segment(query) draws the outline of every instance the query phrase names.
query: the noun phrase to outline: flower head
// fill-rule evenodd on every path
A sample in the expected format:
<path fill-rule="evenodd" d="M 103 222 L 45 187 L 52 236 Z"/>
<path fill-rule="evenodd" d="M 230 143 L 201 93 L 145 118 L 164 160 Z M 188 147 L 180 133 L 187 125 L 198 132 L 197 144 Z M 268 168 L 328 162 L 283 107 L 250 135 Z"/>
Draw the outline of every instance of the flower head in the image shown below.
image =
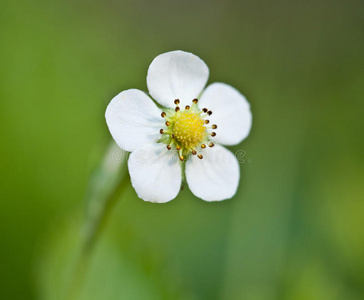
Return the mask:
<path fill-rule="evenodd" d="M 106 110 L 106 122 L 115 141 L 123 149 L 131 152 L 128 163 L 132 184 L 140 198 L 146 201 L 162 203 L 170 201 L 176 197 L 180 189 L 184 170 L 186 180 L 191 191 L 198 197 L 207 201 L 217 201 L 230 198 L 235 195 L 240 177 L 238 161 L 232 153 L 221 145 L 236 145 L 248 136 L 251 128 L 252 120 L 249 103 L 235 88 L 223 83 L 212 83 L 204 90 L 209 74 L 208 68 L 202 60 L 193 54 L 181 51 L 173 51 L 156 56 L 148 69 L 147 82 L 149 93 L 163 108 L 159 108 L 147 94 L 137 89 L 130 89 L 122 92 L 112 99 Z"/>

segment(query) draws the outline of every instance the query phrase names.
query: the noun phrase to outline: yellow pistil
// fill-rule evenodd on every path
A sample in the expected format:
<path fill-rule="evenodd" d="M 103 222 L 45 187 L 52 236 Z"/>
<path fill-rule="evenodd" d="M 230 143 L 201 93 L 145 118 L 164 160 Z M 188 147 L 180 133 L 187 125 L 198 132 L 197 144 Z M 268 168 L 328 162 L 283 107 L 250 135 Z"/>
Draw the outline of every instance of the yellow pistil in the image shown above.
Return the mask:
<path fill-rule="evenodd" d="M 206 127 L 204 125 L 204 120 L 200 118 L 200 116 L 196 113 L 191 112 L 187 111 L 182 112 L 178 113 L 174 116 L 175 118 L 174 125 L 172 130 L 175 138 L 183 148 L 188 149 L 194 149 L 198 143 L 202 141 L 205 136 Z"/>
<path fill-rule="evenodd" d="M 161 113 L 161 117 L 165 119 L 166 128 L 160 129 L 161 138 L 160 138 L 159 142 L 166 144 L 166 148 L 169 150 L 175 149 L 182 163 L 189 158 L 190 154 L 197 155 L 198 158 L 203 159 L 203 155 L 197 152 L 207 149 L 207 145 L 212 148 L 215 145 L 210 141 L 210 136 L 216 136 L 215 132 L 209 133 L 211 128 L 216 129 L 217 125 L 215 124 L 206 128 L 207 123 L 208 125 L 210 121 L 204 118 L 213 113 L 206 108 L 200 110 L 197 105 L 199 99 L 193 99 L 191 105 L 186 105 L 184 110 L 179 107 L 180 100 L 175 98 L 174 102 L 176 106 L 175 109 L 167 109 L 167 111 Z"/>

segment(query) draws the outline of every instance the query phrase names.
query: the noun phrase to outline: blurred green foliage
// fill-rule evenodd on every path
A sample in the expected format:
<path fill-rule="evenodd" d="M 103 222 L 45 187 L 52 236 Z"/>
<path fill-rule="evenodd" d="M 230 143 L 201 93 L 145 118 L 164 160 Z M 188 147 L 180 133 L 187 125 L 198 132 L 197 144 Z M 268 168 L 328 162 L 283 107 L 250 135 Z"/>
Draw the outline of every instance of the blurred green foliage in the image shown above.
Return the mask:
<path fill-rule="evenodd" d="M 261 300 L 280 299 L 301 300 L 364 299 L 364 142 L 361 134 L 364 127 L 363 36 L 363 2 L 358 0 L 281 1 L 206 1 L 202 0 L 170 1 L 46 1 L 4 0 L 0 12 L 0 130 L 1 137 L 0 267 L 0 299 L 61 299 L 70 265 L 78 248 L 85 194 L 89 176 L 109 144 L 110 136 L 104 120 L 104 111 L 111 98 L 124 89 L 135 88 L 146 90 L 145 78 L 148 66 L 154 57 L 163 52 L 178 49 L 189 51 L 201 57 L 210 68 L 210 82 L 219 81 L 231 84 L 248 97 L 253 111 L 253 129 L 248 139 L 231 151 L 246 150 L 245 163 L 241 165 L 241 182 L 237 195 L 231 200 L 219 203 L 206 203 L 196 198 L 186 189 L 172 202 L 162 205 L 150 204 L 138 199 L 129 182 L 115 208 L 92 257 L 81 299 L 238 299 Z"/>

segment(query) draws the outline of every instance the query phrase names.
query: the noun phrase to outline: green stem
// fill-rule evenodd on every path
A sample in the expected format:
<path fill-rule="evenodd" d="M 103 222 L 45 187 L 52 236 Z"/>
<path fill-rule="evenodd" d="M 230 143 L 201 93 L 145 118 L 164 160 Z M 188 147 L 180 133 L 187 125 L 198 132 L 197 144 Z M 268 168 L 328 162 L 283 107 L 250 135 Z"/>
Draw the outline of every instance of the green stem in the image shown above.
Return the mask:
<path fill-rule="evenodd" d="M 122 151 L 112 142 L 104 158 L 91 177 L 86 199 L 87 209 L 84 230 L 84 234 L 81 240 L 81 245 L 66 294 L 65 300 L 76 300 L 79 298 L 87 273 L 93 248 L 99 239 L 110 215 L 117 201 L 128 186 L 129 180 L 124 158 L 121 163 L 114 160 L 114 154 L 118 151 Z M 126 152 L 119 152 L 123 154 Z"/>
<path fill-rule="evenodd" d="M 102 209 L 96 221 L 92 223 L 91 228 L 88 233 L 85 234 L 84 242 L 83 247 L 83 252 L 86 253 L 92 250 L 93 247 L 104 227 L 108 218 L 112 211 L 118 199 L 120 199 L 120 196 L 125 190 L 128 186 L 129 180 L 128 176 L 124 176 L 123 181 L 122 179 L 118 185 L 105 202 L 105 204 Z"/>
<path fill-rule="evenodd" d="M 182 178 L 180 190 L 183 191 L 184 188 L 186 183 L 185 170 L 185 166 L 186 162 L 185 161 L 181 161 L 180 163 L 181 169 L 181 178 Z"/>

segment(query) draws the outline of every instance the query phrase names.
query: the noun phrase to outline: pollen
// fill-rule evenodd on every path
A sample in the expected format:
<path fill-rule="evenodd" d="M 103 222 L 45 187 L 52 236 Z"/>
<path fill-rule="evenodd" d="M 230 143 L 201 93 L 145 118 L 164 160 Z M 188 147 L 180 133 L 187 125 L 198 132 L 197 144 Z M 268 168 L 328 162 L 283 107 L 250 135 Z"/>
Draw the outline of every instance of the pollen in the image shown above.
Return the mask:
<path fill-rule="evenodd" d="M 190 155 L 196 155 L 200 160 L 204 156 L 199 152 L 208 150 L 207 145 L 212 148 L 214 144 L 210 138 L 215 136 L 216 132 L 211 132 L 211 129 L 217 129 L 217 124 L 209 125 L 210 121 L 206 119 L 212 112 L 206 108 L 200 109 L 197 104 L 199 99 L 193 99 L 191 105 L 183 105 L 179 106 L 181 103 L 179 99 L 175 99 L 174 104 L 176 105 L 175 109 L 167 109 L 166 112 L 162 112 L 161 115 L 165 120 L 165 128 L 160 129 L 161 138 L 158 142 L 166 144 L 167 150 L 175 151 L 182 163 L 188 159 Z"/>
<path fill-rule="evenodd" d="M 206 127 L 204 125 L 204 120 L 200 118 L 200 116 L 196 113 L 185 111 L 176 116 L 176 118 L 173 129 L 173 133 L 176 139 L 181 145 L 184 148 L 189 149 L 193 149 L 196 145 L 202 141 L 205 136 Z"/>

